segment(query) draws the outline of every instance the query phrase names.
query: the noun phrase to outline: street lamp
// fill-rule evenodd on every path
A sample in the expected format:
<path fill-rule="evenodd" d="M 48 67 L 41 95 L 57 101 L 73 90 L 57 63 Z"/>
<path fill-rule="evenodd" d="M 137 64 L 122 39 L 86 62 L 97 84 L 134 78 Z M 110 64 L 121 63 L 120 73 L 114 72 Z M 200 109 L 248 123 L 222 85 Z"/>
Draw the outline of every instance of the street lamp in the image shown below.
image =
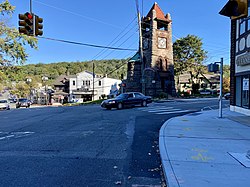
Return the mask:
<path fill-rule="evenodd" d="M 48 81 L 48 77 L 47 76 L 43 76 L 42 79 L 43 83 L 44 81 L 45 91 L 45 105 L 47 105 L 47 88 L 46 81 Z"/>

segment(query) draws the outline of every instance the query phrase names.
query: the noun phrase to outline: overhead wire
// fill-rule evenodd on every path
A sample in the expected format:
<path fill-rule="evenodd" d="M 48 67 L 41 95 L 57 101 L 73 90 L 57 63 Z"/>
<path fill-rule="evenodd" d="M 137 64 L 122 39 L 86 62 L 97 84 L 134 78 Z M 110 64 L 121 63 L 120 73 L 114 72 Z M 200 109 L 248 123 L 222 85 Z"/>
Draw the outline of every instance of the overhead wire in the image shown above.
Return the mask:
<path fill-rule="evenodd" d="M 32 0 L 35 2 L 51 8 L 52 8 L 69 13 L 83 18 L 88 19 L 92 21 L 94 21 L 111 26 L 118 28 L 121 28 L 114 25 L 104 22 L 101 21 L 96 19 L 85 16 L 81 14 L 61 8 L 48 4 L 35 0 Z M 74 44 L 83 45 L 91 47 L 94 47 L 103 48 L 103 50 L 107 50 L 106 51 L 110 49 L 117 50 L 123 50 L 123 48 L 114 47 L 110 47 L 110 46 L 120 35 L 123 31 L 107 46 L 105 46 L 90 44 L 84 44 L 84 43 L 68 41 L 56 39 L 51 38 L 47 38 L 43 37 L 44 39 L 48 39 L 51 40 L 64 42 Z M 135 17 L 134 19 L 127 27 L 137 18 Z M 124 34 L 125 35 L 119 38 L 121 39 L 127 34 Z M 127 33 L 132 30 L 130 29 Z M 100 55 L 100 53 L 96 54 L 99 55 Z M 117 43 L 119 40 L 115 42 Z M 134 51 L 136 50 L 131 49 Z M 103 54 L 103 51 L 102 52 Z"/>
<path fill-rule="evenodd" d="M 86 43 L 84 43 L 72 41 L 67 40 L 59 39 L 52 38 L 39 36 L 38 38 L 45 39 L 53 41 L 61 42 L 66 43 L 78 45 L 91 47 L 100 48 L 108 49 L 112 50 L 116 50 L 131 51 L 138 51 L 135 49 L 129 49 L 123 48 L 113 47 L 98 45 Z"/>
<path fill-rule="evenodd" d="M 111 24 L 103 21 L 101 21 L 98 19 L 93 18 L 86 16 L 83 15 L 75 12 L 71 11 L 61 8 L 51 5 L 50 5 L 46 3 L 41 2 L 36 0 L 33 0 L 33 2 L 41 4 L 48 7 L 56 9 L 62 11 L 69 13 L 73 15 L 75 15 L 89 20 L 92 21 L 98 22 L 109 26 L 113 26 L 112 27 L 120 29 L 121 28 L 116 25 Z"/>
<path fill-rule="evenodd" d="M 125 36 L 127 35 L 127 33 L 131 31 L 131 29 L 128 31 L 121 37 L 120 36 L 124 31 L 125 33 L 125 30 L 136 20 L 136 16 L 121 32 L 107 45 L 110 46 L 115 44 Z M 101 56 L 104 52 L 106 52 L 107 49 L 104 49 L 101 51 L 92 58 L 97 58 Z"/>

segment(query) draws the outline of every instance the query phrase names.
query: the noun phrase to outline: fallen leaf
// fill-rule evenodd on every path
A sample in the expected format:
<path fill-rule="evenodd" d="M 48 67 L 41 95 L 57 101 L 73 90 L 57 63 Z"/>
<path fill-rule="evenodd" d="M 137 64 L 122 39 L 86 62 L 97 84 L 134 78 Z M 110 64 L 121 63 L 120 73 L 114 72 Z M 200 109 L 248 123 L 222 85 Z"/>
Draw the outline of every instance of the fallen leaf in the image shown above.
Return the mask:
<path fill-rule="evenodd" d="M 121 185 L 123 183 L 120 181 L 116 181 L 115 184 L 117 185 Z"/>

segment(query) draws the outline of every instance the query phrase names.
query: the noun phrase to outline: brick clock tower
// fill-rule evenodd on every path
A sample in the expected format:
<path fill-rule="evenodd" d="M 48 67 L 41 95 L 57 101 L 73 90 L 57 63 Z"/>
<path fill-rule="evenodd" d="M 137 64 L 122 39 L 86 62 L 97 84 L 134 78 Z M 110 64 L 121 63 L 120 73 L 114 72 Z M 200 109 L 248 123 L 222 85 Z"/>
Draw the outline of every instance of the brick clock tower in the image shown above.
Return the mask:
<path fill-rule="evenodd" d="M 166 17 L 156 2 L 153 6 L 147 15 L 147 16 L 142 18 L 142 33 L 143 61 L 141 62 L 139 53 L 134 56 L 128 63 L 127 86 L 126 91 L 138 91 L 143 92 L 147 95 L 156 96 L 162 92 L 167 93 L 173 96 L 175 95 L 174 67 L 173 60 L 172 35 L 172 21 L 169 13 Z"/>

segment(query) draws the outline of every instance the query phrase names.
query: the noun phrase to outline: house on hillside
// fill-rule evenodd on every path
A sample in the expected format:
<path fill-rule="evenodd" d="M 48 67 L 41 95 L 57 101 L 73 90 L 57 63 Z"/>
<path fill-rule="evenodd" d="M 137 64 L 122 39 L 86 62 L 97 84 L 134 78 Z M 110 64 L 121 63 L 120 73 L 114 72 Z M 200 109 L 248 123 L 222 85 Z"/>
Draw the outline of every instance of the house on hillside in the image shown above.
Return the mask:
<path fill-rule="evenodd" d="M 53 99 L 57 102 L 63 102 L 61 101 L 68 102 L 84 102 L 99 99 L 112 93 L 118 93 L 119 87 L 119 83 L 120 85 L 121 81 L 116 79 L 105 77 L 100 76 L 88 71 L 85 71 L 78 73 L 75 75 L 65 76 L 67 75 L 59 76 L 54 83 L 55 91 L 55 93 L 53 93 Z M 93 97 L 94 94 L 94 99 Z"/>
<path fill-rule="evenodd" d="M 193 79 L 194 82 L 192 84 L 190 74 L 186 73 L 187 74 L 182 74 L 176 79 L 178 80 L 177 85 L 178 93 L 186 93 L 190 95 L 192 94 L 192 88 L 193 84 L 197 84 L 198 85 L 198 89 L 201 94 L 203 93 L 212 94 L 216 94 L 220 87 L 220 78 L 218 74 L 212 74 L 214 75 L 208 74 L 199 74 L 198 77 Z"/>

